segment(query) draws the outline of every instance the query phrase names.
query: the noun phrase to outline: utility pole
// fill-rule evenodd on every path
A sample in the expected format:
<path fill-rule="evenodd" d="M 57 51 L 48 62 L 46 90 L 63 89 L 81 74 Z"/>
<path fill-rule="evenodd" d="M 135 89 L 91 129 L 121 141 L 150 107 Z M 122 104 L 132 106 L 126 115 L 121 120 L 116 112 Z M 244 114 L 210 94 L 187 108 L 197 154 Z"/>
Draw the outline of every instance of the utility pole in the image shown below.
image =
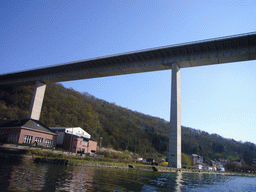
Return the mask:
<path fill-rule="evenodd" d="M 100 149 L 102 146 L 102 141 L 103 137 L 100 137 Z"/>

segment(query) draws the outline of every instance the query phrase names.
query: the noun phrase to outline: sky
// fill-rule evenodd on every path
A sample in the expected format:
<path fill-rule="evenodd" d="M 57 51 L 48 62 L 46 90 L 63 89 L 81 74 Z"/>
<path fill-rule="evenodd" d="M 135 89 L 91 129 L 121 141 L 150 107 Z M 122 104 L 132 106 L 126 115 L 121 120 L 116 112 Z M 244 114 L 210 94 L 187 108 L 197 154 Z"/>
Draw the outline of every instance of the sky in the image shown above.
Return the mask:
<path fill-rule="evenodd" d="M 110 55 L 195 41 L 253 32 L 256 32 L 256 1 L 236 0 L 196 0 L 192 1 L 178 0 L 132 0 L 108 1 L 100 0 L 89 1 L 78 0 L 70 1 L 58 0 L 40 1 L 0 0 L 0 75 L 15 72 L 44 67 L 75 61 Z M 238 141 L 248 141 L 256 144 L 256 101 L 254 97 L 256 93 L 256 61 L 251 61 L 181 69 L 181 125 L 220 135 L 226 138 L 232 138 Z M 86 92 L 96 97 L 126 108 L 139 112 L 164 119 L 170 121 L 171 70 L 160 71 L 74 81 L 61 83 L 66 87 L 82 92 Z"/>

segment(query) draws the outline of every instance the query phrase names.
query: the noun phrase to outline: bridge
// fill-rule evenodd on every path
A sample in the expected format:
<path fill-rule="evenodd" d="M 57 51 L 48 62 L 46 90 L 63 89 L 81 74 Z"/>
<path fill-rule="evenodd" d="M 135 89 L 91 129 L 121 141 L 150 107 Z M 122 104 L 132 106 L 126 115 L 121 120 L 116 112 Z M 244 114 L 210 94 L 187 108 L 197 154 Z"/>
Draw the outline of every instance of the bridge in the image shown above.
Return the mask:
<path fill-rule="evenodd" d="M 35 84 L 35 88 L 30 110 L 29 117 L 30 118 L 39 120 L 45 91 L 46 85 L 48 83 L 60 82 L 74 80 L 111 76 L 117 75 L 137 73 L 172 69 L 171 105 L 171 112 L 169 142 L 169 166 L 181 168 L 181 129 L 180 84 L 180 69 L 185 68 L 236 62 L 254 60 L 256 59 L 256 32 L 206 40 L 187 43 L 131 52 L 102 57 L 51 66 L 47 67 L 0 75 L 0 86 L 13 86 Z"/>

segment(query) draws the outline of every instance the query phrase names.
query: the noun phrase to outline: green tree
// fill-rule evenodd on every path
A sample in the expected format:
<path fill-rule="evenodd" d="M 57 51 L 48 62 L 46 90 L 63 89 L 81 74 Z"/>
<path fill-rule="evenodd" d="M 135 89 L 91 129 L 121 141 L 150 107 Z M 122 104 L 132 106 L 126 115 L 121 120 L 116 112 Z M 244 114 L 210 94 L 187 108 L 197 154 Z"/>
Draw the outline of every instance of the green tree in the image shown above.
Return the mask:
<path fill-rule="evenodd" d="M 192 164 L 192 157 L 183 153 L 182 154 L 182 165 L 191 166 Z"/>

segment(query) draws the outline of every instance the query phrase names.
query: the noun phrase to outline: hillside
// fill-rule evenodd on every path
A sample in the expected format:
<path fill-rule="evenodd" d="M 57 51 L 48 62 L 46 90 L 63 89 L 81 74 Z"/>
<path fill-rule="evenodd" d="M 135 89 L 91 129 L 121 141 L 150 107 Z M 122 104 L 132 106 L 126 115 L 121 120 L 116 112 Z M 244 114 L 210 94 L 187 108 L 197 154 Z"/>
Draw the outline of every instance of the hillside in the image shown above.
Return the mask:
<path fill-rule="evenodd" d="M 136 112 L 96 98 L 88 93 L 80 93 L 71 89 L 67 89 L 60 84 L 49 84 L 47 86 L 40 120 L 50 127 L 65 126 L 76 126 L 81 127 L 91 134 L 94 139 L 98 141 L 100 137 L 103 137 L 102 146 L 109 147 L 119 150 L 127 150 L 135 152 L 145 156 L 155 155 L 160 153 L 164 155 L 168 149 L 168 136 L 169 122 L 159 118 Z M 230 139 L 226 139 L 216 134 L 209 134 L 206 132 L 186 127 L 182 127 L 182 152 L 188 154 L 196 153 L 210 159 L 219 158 L 227 158 L 231 160 L 238 159 L 243 159 L 250 164 L 253 158 L 256 158 L 256 148 L 255 144 L 248 142 L 243 143 Z M 1 88 L 0 93 L 0 119 L 11 119 L 26 118 L 28 115 L 30 104 L 33 93 L 33 86 L 25 86 L 27 87 L 7 88 Z"/>

